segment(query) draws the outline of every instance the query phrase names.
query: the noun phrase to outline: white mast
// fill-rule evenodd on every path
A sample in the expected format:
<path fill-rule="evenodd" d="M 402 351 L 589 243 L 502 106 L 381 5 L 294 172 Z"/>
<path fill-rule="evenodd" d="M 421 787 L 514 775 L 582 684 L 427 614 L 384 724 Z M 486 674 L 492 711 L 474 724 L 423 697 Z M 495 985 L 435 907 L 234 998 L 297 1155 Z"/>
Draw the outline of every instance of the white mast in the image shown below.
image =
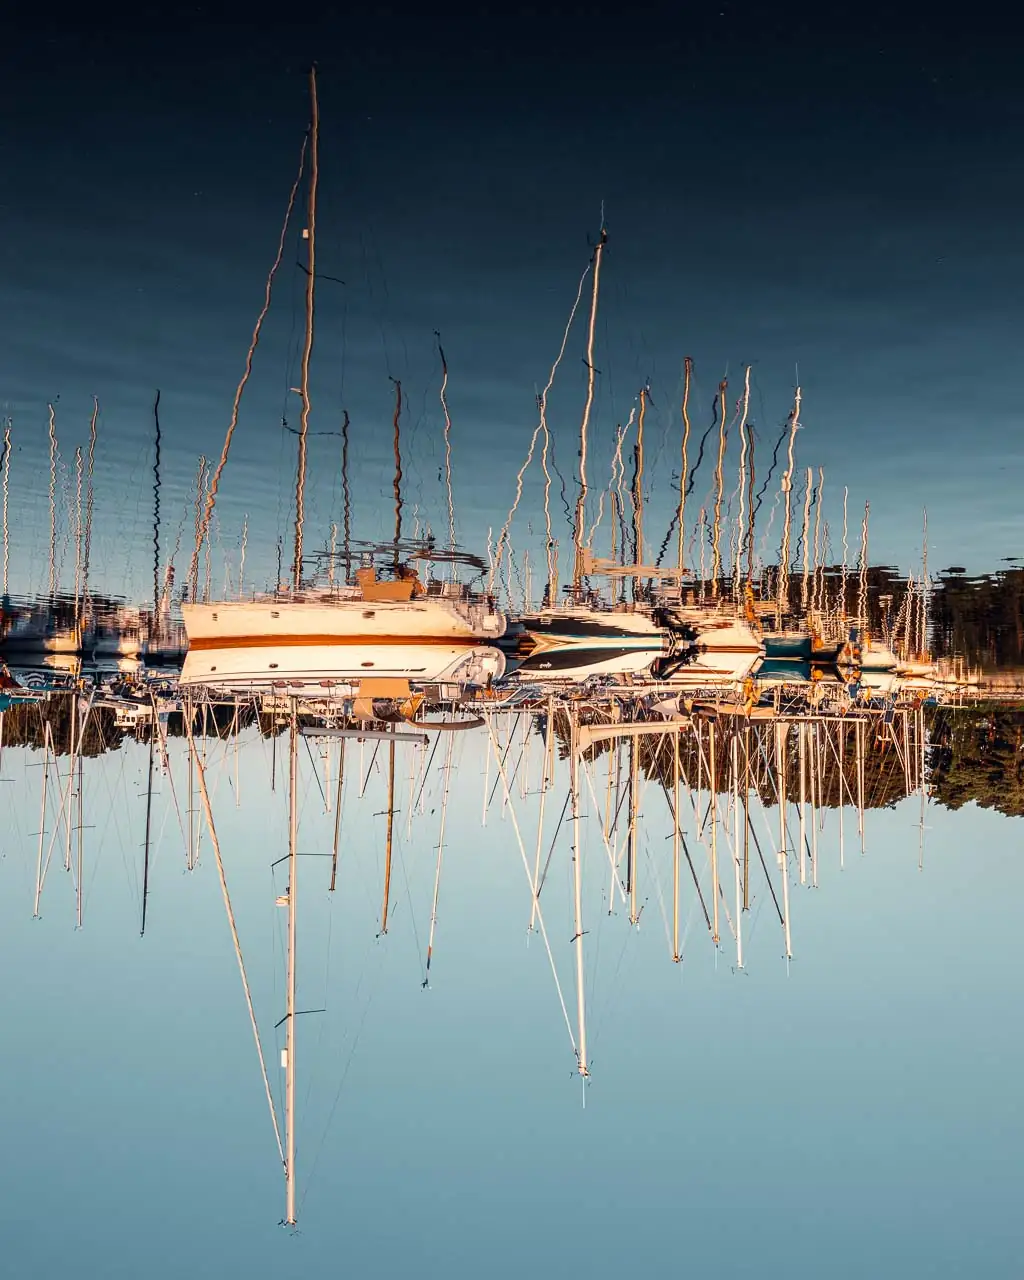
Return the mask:
<path fill-rule="evenodd" d="M 554 730 L 555 701 L 553 695 L 549 695 L 547 706 L 547 720 L 542 767 L 537 839 L 533 880 L 533 899 L 531 904 L 530 933 L 535 927 L 537 914 L 545 804 L 546 796 L 550 783 L 550 776 L 553 772 Z"/>
<path fill-rule="evenodd" d="M 58 449 L 55 428 L 55 411 L 51 402 L 48 406 L 48 430 L 50 450 L 49 475 L 50 538 L 49 547 L 49 599 L 53 600 L 56 589 L 55 559 L 56 555 L 56 517 L 55 494 L 57 457 Z"/>
<path fill-rule="evenodd" d="M 680 497 L 679 507 L 678 558 L 679 581 L 681 592 L 685 553 L 685 505 L 688 459 L 688 446 L 690 431 L 688 407 L 692 369 L 692 357 L 686 356 L 684 364 L 684 391 L 682 407 L 682 417 L 684 426 L 681 450 Z"/>
<path fill-rule="evenodd" d="M 11 453 L 11 419 L 7 418 L 4 429 L 3 455 L 2 497 L 3 565 L 3 596 L 8 595 L 9 553 L 9 528 L 8 519 L 10 463 Z"/>
<path fill-rule="evenodd" d="M 734 835 L 733 839 L 736 924 L 736 964 L 738 969 L 743 969 L 742 922 L 743 901 L 740 859 L 740 821 L 738 743 L 738 737 L 734 728 L 732 735 L 731 748 Z"/>
<path fill-rule="evenodd" d="M 580 491 L 577 501 L 574 523 L 575 558 L 574 563 L 574 588 L 578 591 L 582 579 L 583 545 L 587 488 L 586 471 L 587 449 L 587 431 L 594 398 L 595 370 L 593 361 L 595 330 L 598 300 L 601 262 L 607 238 L 602 216 L 602 224 L 599 240 L 594 252 L 594 272 L 591 305 L 588 330 L 587 356 L 588 388 L 580 435 Z"/>
<path fill-rule="evenodd" d="M 630 898 L 630 910 L 629 921 L 631 925 L 636 926 L 640 920 L 637 908 L 637 876 L 638 832 L 637 828 L 639 784 L 638 742 L 635 737 L 630 739 L 629 754 L 630 775 L 629 780 L 628 874 Z"/>
<path fill-rule="evenodd" d="M 776 756 L 778 797 L 780 821 L 780 839 L 779 862 L 782 878 L 784 926 L 786 957 L 788 962 L 792 955 L 790 922 L 786 810 L 785 756 L 784 752 L 785 742 L 788 726 L 782 722 L 776 721 Z"/>
<path fill-rule="evenodd" d="M 304 490 L 310 401 L 309 392 L 309 369 L 313 343 L 314 304 L 316 263 L 315 254 L 316 207 L 318 176 L 318 135 L 319 121 L 315 66 L 310 73 L 311 104 L 312 108 L 310 138 L 310 180 L 308 200 L 308 224 L 305 234 L 308 252 L 305 337 L 301 361 L 300 391 L 302 403 L 300 423 L 296 491 L 296 514 L 293 577 L 293 588 L 297 593 L 301 586 L 304 510 Z"/>
<path fill-rule="evenodd" d="M 582 1077 L 588 1076 L 585 1010 L 582 902 L 582 879 L 580 833 L 579 790 L 579 742 L 577 712 L 574 706 L 570 713 L 571 804 L 572 814 L 574 891 L 574 916 L 577 994 L 578 1036 L 577 1040 L 578 1070 Z"/>
<path fill-rule="evenodd" d="M 803 564 L 801 595 L 801 612 L 806 613 L 808 606 L 808 601 L 810 566 L 810 509 L 813 493 L 813 468 L 807 467 L 806 474 L 805 497 L 802 528 Z"/>
<path fill-rule="evenodd" d="M 286 1100 L 285 1137 L 286 1225 L 294 1225 L 296 1221 L 295 1118 L 295 1026 L 296 962 L 296 883 L 297 861 L 297 748 L 298 739 L 297 699 L 293 696 L 291 700 L 289 786 L 289 843 L 288 918 L 286 1041 Z"/>
<path fill-rule="evenodd" d="M 783 536 L 780 554 L 779 579 L 776 618 L 776 625 L 781 626 L 783 613 L 788 610 L 789 594 L 790 550 L 790 534 L 792 514 L 792 479 L 793 475 L 795 435 L 800 426 L 799 419 L 801 400 L 801 389 L 798 385 L 795 392 L 794 406 L 790 416 L 790 430 L 788 448 L 787 468 L 782 480 L 781 488 L 785 496 L 785 510 Z"/>
<path fill-rule="evenodd" d="M 679 862 L 680 828 L 679 793 L 680 758 L 679 740 L 680 731 L 678 728 L 673 735 L 673 961 L 679 963 L 681 959 L 679 947 Z"/>
<path fill-rule="evenodd" d="M 720 940 L 719 917 L 719 884 L 717 842 L 718 799 L 717 794 L 717 751 L 715 739 L 715 719 L 709 720 L 709 773 L 711 829 L 711 867 L 713 906 L 713 943 L 717 950 Z"/>
<path fill-rule="evenodd" d="M 719 578 L 721 574 L 721 554 L 720 547 L 722 506 L 724 485 L 723 467 L 726 449 L 727 429 L 726 419 L 727 403 L 727 380 L 723 379 L 719 386 L 720 415 L 718 453 L 715 474 L 715 495 L 713 537 L 712 589 L 713 597 L 717 599 L 719 591 Z"/>
<path fill-rule="evenodd" d="M 446 816 L 454 740 L 454 733 L 449 733 L 446 749 L 440 828 L 429 935 L 426 957 L 425 974 L 423 986 L 428 987 L 437 917 L 437 913 L 445 836 Z"/>
<path fill-rule="evenodd" d="M 806 735 L 807 725 L 803 720 L 797 723 L 798 741 L 799 783 L 799 851 L 798 855 L 799 879 L 801 884 L 806 884 L 806 809 L 807 803 L 806 786 L 807 778 Z"/>

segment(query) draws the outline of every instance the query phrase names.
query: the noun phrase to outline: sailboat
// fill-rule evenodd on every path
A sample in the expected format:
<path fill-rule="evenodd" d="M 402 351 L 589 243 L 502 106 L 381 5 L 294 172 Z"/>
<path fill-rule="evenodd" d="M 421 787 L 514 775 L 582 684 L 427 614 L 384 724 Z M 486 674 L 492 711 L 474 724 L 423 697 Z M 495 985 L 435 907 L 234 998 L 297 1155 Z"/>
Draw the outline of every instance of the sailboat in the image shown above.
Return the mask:
<path fill-rule="evenodd" d="M 507 646 L 517 663 L 512 675 L 517 681 L 548 680 L 579 682 L 596 677 L 612 678 L 647 675 L 658 661 L 675 651 L 676 640 L 638 590 L 640 578 L 674 576 L 640 564 L 621 566 L 612 561 L 599 561 L 584 542 L 587 481 L 588 426 L 594 399 L 594 342 L 602 259 L 608 236 L 603 225 L 592 259 L 593 273 L 587 344 L 588 391 L 580 427 L 579 458 L 579 490 L 572 520 L 574 552 L 573 580 L 564 602 L 556 602 L 554 571 L 550 571 L 546 604 L 538 611 L 529 610 L 520 618 L 513 644 Z M 645 387 L 640 393 L 633 503 L 634 560 L 643 560 L 643 426 L 648 395 Z M 615 579 L 634 578 L 633 602 L 606 600 L 588 582 L 598 575 L 614 583 Z"/>
<path fill-rule="evenodd" d="M 308 378 L 313 339 L 316 205 L 318 168 L 318 112 L 315 73 L 311 76 L 312 124 L 309 136 L 311 164 L 308 194 L 306 322 L 301 381 L 302 411 L 297 470 L 294 564 L 291 585 L 253 598 L 183 603 L 182 614 L 189 646 L 182 677 L 183 684 L 205 683 L 228 672 L 232 681 L 246 683 L 279 679 L 289 671 L 307 680 L 364 675 L 394 677 L 407 676 L 422 680 L 454 679 L 464 661 L 479 666 L 479 649 L 502 636 L 507 622 L 490 595 L 475 595 L 456 581 L 423 583 L 413 561 L 430 557 L 429 552 L 401 546 L 400 458 L 396 428 L 396 536 L 387 558 L 366 551 L 352 581 L 318 588 L 303 579 L 303 519 L 309 401 Z M 504 667 L 500 656 L 492 659 L 492 668 Z"/>
<path fill-rule="evenodd" d="M 205 686 L 233 692 L 265 687 L 322 693 L 327 686 L 396 680 L 420 684 L 443 682 L 484 686 L 504 675 L 505 658 L 500 649 L 459 638 L 402 636 L 386 632 L 347 636 L 326 634 L 304 637 L 287 636 L 277 642 L 271 637 L 257 637 L 254 644 L 229 639 L 218 645 L 191 642 L 179 679 L 182 686 Z"/>
<path fill-rule="evenodd" d="M 510 674 L 518 681 L 542 679 L 551 680 L 580 681 L 591 677 L 636 674 L 648 671 L 655 662 L 672 651 L 672 637 L 647 611 L 625 612 L 585 605 L 570 605 L 557 609 L 548 609 L 523 617 L 517 634 L 513 637 L 516 666 Z"/>
<path fill-rule="evenodd" d="M 493 641 L 504 635 L 506 620 L 489 599 L 473 600 L 459 594 L 428 594 L 416 571 L 402 564 L 394 580 L 378 580 L 376 567 L 371 564 L 356 570 L 355 584 L 317 590 L 294 589 L 245 600 L 182 604 L 182 612 L 191 652 L 230 646 L 244 648 L 274 647 L 278 649 L 340 645 L 392 645 L 424 640 L 461 645 Z"/>

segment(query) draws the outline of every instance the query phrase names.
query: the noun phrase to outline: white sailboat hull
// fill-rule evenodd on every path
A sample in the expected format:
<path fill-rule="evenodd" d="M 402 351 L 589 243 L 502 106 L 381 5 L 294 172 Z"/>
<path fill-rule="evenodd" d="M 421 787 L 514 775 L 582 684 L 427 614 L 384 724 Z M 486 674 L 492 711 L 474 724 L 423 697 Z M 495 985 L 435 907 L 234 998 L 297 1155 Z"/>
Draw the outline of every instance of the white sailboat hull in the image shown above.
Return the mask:
<path fill-rule="evenodd" d="M 662 654 L 662 650 L 631 649 L 626 653 L 604 652 L 599 649 L 565 646 L 545 652 L 538 657 L 533 657 L 506 677 L 521 684 L 546 685 L 554 683 L 578 683 L 598 677 L 636 676 L 645 674 Z"/>
<path fill-rule="evenodd" d="M 658 683 L 678 687 L 705 687 L 709 685 L 741 683 L 752 673 L 761 656 L 758 652 L 707 651 L 699 654 L 695 660 L 663 679 Z"/>
<path fill-rule="evenodd" d="M 544 610 L 521 619 L 523 629 L 535 646 L 510 678 L 522 683 L 577 683 L 596 677 L 639 675 L 649 671 L 653 663 L 671 650 L 671 635 L 644 612 L 593 609 L 577 606 Z"/>
<path fill-rule="evenodd" d="M 860 665 L 862 671 L 883 672 L 893 672 L 897 669 L 898 661 L 894 652 L 886 645 L 878 643 L 868 643 L 862 650 Z"/>
<path fill-rule="evenodd" d="M 764 647 L 759 636 L 748 623 L 737 621 L 697 623 L 698 638 L 697 642 L 706 652 L 714 654 L 730 654 L 750 656 L 755 659 L 763 656 Z"/>
<path fill-rule="evenodd" d="M 371 644 L 376 637 L 394 639 L 449 638 L 455 641 L 484 642 L 501 637 L 506 627 L 504 615 L 477 604 L 440 597 L 423 596 L 407 601 L 382 601 L 328 597 L 291 600 L 263 599 L 182 605 L 182 613 L 190 649 L 253 642 L 286 644 L 291 640 L 309 644 L 319 640 L 325 645 L 359 638 Z"/>
<path fill-rule="evenodd" d="M 644 649 L 666 650 L 670 645 L 669 632 L 657 625 L 649 615 L 640 611 L 599 610 L 575 606 L 545 610 L 523 617 L 521 621 L 524 630 L 542 642 L 548 641 L 562 645 L 571 643 L 590 650 L 600 647 L 619 648 L 632 645 Z"/>
<path fill-rule="evenodd" d="M 291 644 L 191 649 L 185 658 L 179 684 L 232 690 L 304 685 L 322 688 L 335 684 L 374 678 L 405 679 L 416 685 L 444 681 L 479 684 L 501 677 L 505 667 L 505 656 L 495 647 L 443 642 L 421 643 L 412 642 L 396 644 Z"/>

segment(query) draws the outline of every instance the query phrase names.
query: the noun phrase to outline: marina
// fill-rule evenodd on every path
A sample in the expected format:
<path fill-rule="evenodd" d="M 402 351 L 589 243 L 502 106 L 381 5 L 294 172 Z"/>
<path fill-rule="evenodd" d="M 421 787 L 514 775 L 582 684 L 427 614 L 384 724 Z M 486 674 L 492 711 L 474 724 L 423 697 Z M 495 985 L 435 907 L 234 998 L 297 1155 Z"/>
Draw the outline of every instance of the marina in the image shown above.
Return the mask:
<path fill-rule="evenodd" d="M 104 99 L 109 120 L 82 153 L 103 177 L 64 191 L 37 172 L 39 228 L 80 204 L 90 247 L 72 260 L 28 223 L 10 236 L 9 361 L 0 412 L 0 928 L 11 1130 L 5 1224 L 18 1274 L 318 1274 L 332 1269 L 604 1275 L 699 1266 L 724 1275 L 1001 1275 L 1018 1137 L 1010 1065 L 1018 1059 L 1020 831 L 1024 810 L 1024 566 L 1014 494 L 1013 402 L 991 301 L 972 314 L 945 186 L 924 212 L 925 141 L 882 184 L 867 153 L 825 182 L 845 142 L 801 108 L 781 151 L 767 105 L 727 138 L 694 104 L 745 94 L 742 49 L 772 46 L 755 22 L 704 81 L 682 43 L 659 72 L 672 120 L 647 150 L 627 115 L 653 93 L 664 33 L 634 50 L 621 127 L 598 98 L 619 99 L 622 74 L 568 78 L 574 105 L 555 109 L 567 47 L 541 76 L 552 13 L 514 60 L 518 14 L 496 23 L 491 50 L 457 65 L 425 36 L 404 100 L 396 23 L 345 46 L 360 65 L 289 63 L 285 85 L 242 75 L 251 23 L 212 70 L 158 56 L 140 121 L 99 82 L 80 85 L 83 120 Z M 823 54 L 762 81 L 766 101 L 788 100 L 834 65 Z M 464 106 L 467 76 L 513 77 L 478 118 Z M 212 75 L 233 123 L 204 133 Z M 684 166 L 670 207 L 659 193 L 670 165 Z M 46 325 L 28 321 L 50 275 Z M 725 152 L 745 181 L 725 183 Z"/>

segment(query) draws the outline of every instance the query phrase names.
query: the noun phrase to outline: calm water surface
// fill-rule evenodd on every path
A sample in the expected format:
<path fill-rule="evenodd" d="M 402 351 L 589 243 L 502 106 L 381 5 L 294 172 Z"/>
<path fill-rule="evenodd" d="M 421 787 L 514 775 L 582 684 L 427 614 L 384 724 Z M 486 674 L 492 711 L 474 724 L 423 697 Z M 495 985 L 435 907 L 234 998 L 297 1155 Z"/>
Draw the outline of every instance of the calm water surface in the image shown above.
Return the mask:
<path fill-rule="evenodd" d="M 615 475 L 630 493 L 641 390 L 646 401 L 643 553 L 656 556 L 678 501 L 685 355 L 695 358 L 685 542 L 690 567 L 711 556 L 707 524 L 719 493 L 727 570 L 746 515 L 738 420 L 754 423 L 757 573 L 780 555 L 784 432 L 798 381 L 804 393 L 793 475 L 792 566 L 859 567 L 866 510 L 876 620 L 891 621 L 908 574 L 932 577 L 931 648 L 982 669 L 989 687 L 970 709 L 928 708 L 924 787 L 894 747 L 871 749 L 863 853 L 853 803 L 820 809 L 817 886 L 801 882 L 790 805 L 789 960 L 778 915 L 777 804 L 752 803 L 766 862 L 754 861 L 739 969 L 732 861 L 722 852 L 719 947 L 714 946 L 687 866 L 680 885 L 681 963 L 673 963 L 673 822 L 658 782 L 644 782 L 637 821 L 639 925 L 631 926 L 601 839 L 607 757 L 594 762 L 581 825 L 583 972 L 590 1078 L 577 1074 L 576 921 L 564 759 L 545 804 L 543 934 L 529 927 L 542 749 L 536 733 L 505 804 L 486 731 L 455 734 L 429 986 L 424 984 L 444 801 L 443 753 L 399 743 L 389 927 L 381 934 L 386 796 L 385 753 L 350 743 L 336 890 L 329 891 L 338 744 L 299 743 L 297 1232 L 283 1229 L 284 1185 L 210 839 L 179 735 L 151 770 L 148 741 L 104 718 L 80 771 L 82 882 L 60 816 L 69 760 L 55 709 L 56 766 L 38 712 L 7 712 L 0 768 L 0 1093 L 6 1105 L 0 1196 L 6 1274 L 21 1277 L 395 1274 L 602 1277 L 678 1272 L 811 1278 L 1019 1276 L 1021 949 L 1024 622 L 1019 505 L 1019 226 L 1019 92 L 994 74 L 992 45 L 937 61 L 930 36 L 867 32 L 860 62 L 829 34 L 817 52 L 743 24 L 728 5 L 686 50 L 646 29 L 629 67 L 575 57 L 580 25 L 548 52 L 477 56 L 350 35 L 350 15 L 321 50 L 358 49 L 360 66 L 324 65 L 318 296 L 306 517 L 306 551 L 325 547 L 345 516 L 341 423 L 349 413 L 348 487 L 353 536 L 374 542 L 392 536 L 395 403 L 399 403 L 404 534 L 449 537 L 439 336 L 447 361 L 457 541 L 485 562 L 512 507 L 546 384 L 605 208 L 611 237 L 597 318 L 586 527 L 608 555 Z M 0 205 L 0 414 L 10 425 L 3 538 L 6 595 L 74 590 L 81 482 L 93 495 L 90 589 L 149 604 L 156 570 L 174 565 L 179 598 L 193 544 L 201 461 L 216 463 L 280 230 L 308 112 L 295 32 L 192 30 L 125 49 L 114 38 L 54 32 L 3 57 L 19 120 L 1 138 L 8 180 Z M 214 597 L 264 588 L 290 566 L 305 278 L 301 214 L 292 223 L 200 572 Z M 252 724 L 201 739 L 217 832 L 276 1108 L 282 1108 L 288 826 L 287 743 Z M 586 367 L 588 284 L 548 401 L 553 537 L 567 578 Z M 512 530 L 515 599 L 545 578 L 544 479 L 535 451 Z M 699 812 L 682 816 L 706 906 L 715 903 Z M 728 431 L 716 485 L 718 388 L 725 378 Z M 147 811 L 150 828 L 146 933 L 141 934 Z M 90 487 L 88 455 L 93 395 L 99 407 Z"/>
<path fill-rule="evenodd" d="M 417 746 L 399 746 L 395 860 L 388 936 L 379 934 L 385 797 L 382 757 L 351 747 L 337 891 L 327 892 L 334 816 L 323 811 L 323 759 L 302 753 L 300 775 L 299 958 L 298 1105 L 299 1236 L 276 1227 L 284 1206 L 279 1165 L 207 834 L 194 872 L 185 871 L 186 744 L 170 739 L 168 773 L 156 771 L 147 932 L 139 938 L 148 748 L 132 741 L 84 763 L 84 927 L 75 930 L 75 888 L 58 839 L 36 920 L 33 916 L 42 753 L 8 745 L 3 754 L 2 954 L 10 1045 L 2 1075 L 10 1110 L 3 1190 L 9 1247 L 21 1275 L 58 1275 L 88 1257 L 110 1274 L 219 1274 L 227 1264 L 259 1276 L 351 1267 L 475 1268 L 485 1254 L 497 1275 L 577 1265 L 608 1276 L 645 1259 L 688 1258 L 732 1276 L 763 1271 L 835 1275 L 963 1274 L 983 1250 L 989 1274 L 1013 1274 L 1014 1166 L 1022 1135 L 1014 1101 L 1020 940 L 991 909 L 1021 891 L 1019 819 L 970 803 L 954 812 L 917 796 L 867 812 L 862 856 L 853 808 L 844 811 L 841 870 L 838 810 L 827 810 L 818 840 L 819 888 L 801 887 L 791 860 L 792 962 L 760 867 L 754 866 L 742 972 L 723 916 L 721 949 L 714 951 L 689 878 L 681 886 L 683 963 L 671 963 L 671 821 L 659 788 L 647 785 L 641 801 L 640 927 L 631 929 L 621 902 L 608 914 L 609 872 L 598 821 L 584 822 L 585 972 L 591 1076 L 584 1090 L 540 934 L 528 935 L 530 893 L 513 826 L 499 791 L 482 826 L 484 795 L 497 777 L 479 733 L 457 735 L 430 987 L 423 989 L 443 780 L 435 761 L 409 829 L 410 791 L 423 759 Z M 287 884 L 285 757 L 253 728 L 205 747 L 214 813 L 274 1089 L 280 1103 L 285 914 L 273 901 Z M 555 964 L 575 1029 L 571 861 L 563 831 L 542 899 Z M 514 785 L 513 807 L 532 858 L 538 799 Z M 560 765 L 546 825 L 553 826 L 567 780 Z M 731 871 L 723 872 L 723 909 L 732 905 Z"/>

